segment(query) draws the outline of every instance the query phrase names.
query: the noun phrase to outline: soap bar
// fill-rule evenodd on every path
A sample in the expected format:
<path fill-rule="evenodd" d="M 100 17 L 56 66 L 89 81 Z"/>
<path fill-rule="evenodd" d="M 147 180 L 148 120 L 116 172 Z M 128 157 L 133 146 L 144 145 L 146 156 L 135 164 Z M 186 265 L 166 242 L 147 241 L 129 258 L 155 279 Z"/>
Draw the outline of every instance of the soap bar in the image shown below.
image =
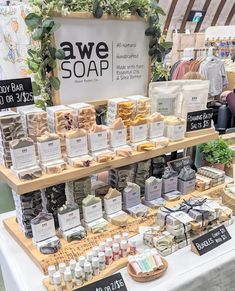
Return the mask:
<path fill-rule="evenodd" d="M 149 115 L 151 110 L 150 103 L 150 98 L 139 95 L 136 95 L 132 96 L 127 96 L 126 99 L 133 102 L 133 113 L 132 115 L 133 119 L 136 115 L 140 114 L 143 114 L 145 116 Z"/>
<path fill-rule="evenodd" d="M 44 133 L 48 131 L 47 113 L 45 112 L 39 112 L 35 113 L 29 113 L 26 115 L 27 120 L 28 136 L 32 138 L 35 142 L 36 141 L 36 137 L 43 135 Z"/>
<path fill-rule="evenodd" d="M 158 122 L 159 121 L 163 121 L 165 118 L 166 117 L 157 112 L 154 113 L 147 118 L 147 121 L 150 123 Z"/>
<path fill-rule="evenodd" d="M 105 153 L 106 152 L 99 154 L 96 155 L 96 160 L 98 163 L 102 163 L 110 161 L 114 159 L 115 158 L 115 154 L 112 152 L 107 152 Z"/>
<path fill-rule="evenodd" d="M 84 200 L 83 198 L 82 205 L 85 206 L 90 206 L 94 204 L 102 202 L 101 201 L 101 199 L 97 197 L 96 197 L 93 195 L 88 195 Z"/>
<path fill-rule="evenodd" d="M 10 142 L 9 144 L 11 149 L 17 149 L 25 147 L 33 146 L 34 144 L 33 140 L 29 138 L 22 138 L 20 139 L 16 139 Z"/>
<path fill-rule="evenodd" d="M 61 160 L 56 160 L 51 162 L 45 163 L 41 163 L 41 166 L 46 173 L 49 174 L 55 174 L 60 173 L 65 170 L 67 169 L 67 164 L 63 161 L 65 160 L 59 159 Z"/>
<path fill-rule="evenodd" d="M 104 131 L 107 131 L 108 127 L 103 125 L 96 125 L 96 124 L 92 126 L 90 132 L 92 133 L 96 133 Z"/>
<path fill-rule="evenodd" d="M 110 220 L 111 224 L 121 227 L 122 227 L 126 226 L 128 222 L 128 218 L 129 218 L 127 214 L 124 212 L 121 213 L 123 214 L 112 216 L 112 214 L 109 218 L 109 222 Z"/>
<path fill-rule="evenodd" d="M 140 204 L 140 188 L 137 184 L 129 182 L 127 182 L 127 186 L 124 188 L 123 195 L 123 200 L 124 208 L 126 209 L 137 205 Z"/>
<path fill-rule="evenodd" d="M 65 136 L 66 138 L 71 139 L 85 136 L 87 135 L 87 131 L 84 129 L 75 129 L 77 130 L 73 130 L 66 132 Z"/>
<path fill-rule="evenodd" d="M 105 195 L 104 199 L 109 199 L 117 197 L 120 197 L 121 196 L 121 192 L 120 192 L 116 189 L 112 188 L 109 188 L 109 190 L 107 194 Z"/>
<path fill-rule="evenodd" d="M 42 171 L 40 167 L 36 166 L 32 167 L 29 167 L 25 169 L 19 170 L 18 171 L 13 168 L 12 169 L 13 174 L 15 174 L 19 179 L 24 181 L 36 179 L 42 176 Z"/>
<path fill-rule="evenodd" d="M 132 156 L 133 152 L 132 148 L 129 146 L 125 146 L 123 147 L 122 147 L 115 149 L 115 152 L 116 156 L 124 157 L 128 157 Z"/>
<path fill-rule="evenodd" d="M 46 133 L 39 137 L 37 139 L 38 142 L 42 142 L 51 141 L 59 139 L 59 136 L 57 134 L 53 133 L 46 132 Z"/>
<path fill-rule="evenodd" d="M 135 118 L 135 119 L 131 121 L 130 125 L 132 126 L 136 126 L 144 124 L 148 123 L 147 122 L 147 118 L 144 116 L 140 114 L 138 114 Z"/>
<path fill-rule="evenodd" d="M 137 146 L 136 150 L 139 151 L 150 151 L 154 149 L 153 143 L 149 142 L 144 142 L 146 143 L 142 143 L 138 145 Z"/>
<path fill-rule="evenodd" d="M 75 119 L 76 127 L 81 128 L 83 128 L 89 132 L 92 127 L 92 126 L 96 124 L 96 111 L 94 106 L 86 103 L 77 103 L 69 105 L 75 112 Z"/>
<path fill-rule="evenodd" d="M 122 118 L 118 117 L 120 118 L 115 119 L 112 124 L 110 128 L 116 130 L 124 129 L 126 128 L 123 121 L 122 122 Z"/>

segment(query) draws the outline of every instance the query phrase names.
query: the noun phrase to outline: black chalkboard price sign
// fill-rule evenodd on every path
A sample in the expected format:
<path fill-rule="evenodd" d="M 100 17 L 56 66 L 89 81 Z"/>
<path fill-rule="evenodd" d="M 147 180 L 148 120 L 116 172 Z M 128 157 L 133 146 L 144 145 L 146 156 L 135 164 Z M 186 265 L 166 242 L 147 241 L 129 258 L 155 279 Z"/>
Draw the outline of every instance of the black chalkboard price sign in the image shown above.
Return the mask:
<path fill-rule="evenodd" d="M 0 83 L 0 109 L 2 109 L 21 106 L 34 104 L 34 95 L 33 95 L 31 79 L 29 78 L 20 78 L 22 79 L 1 80 Z"/>
<path fill-rule="evenodd" d="M 231 237 L 226 228 L 224 225 L 219 226 L 221 227 L 216 228 L 192 241 L 191 247 L 192 251 L 201 256 L 202 255 L 210 251 L 224 243 L 231 239 Z"/>
<path fill-rule="evenodd" d="M 187 132 L 195 131 L 205 129 L 211 128 L 212 117 L 213 115 L 212 109 L 209 109 L 205 110 L 197 111 L 193 112 L 189 112 L 187 115 Z"/>
<path fill-rule="evenodd" d="M 74 289 L 74 291 L 76 290 L 79 291 L 127 291 L 127 289 L 124 281 L 122 277 L 121 273 L 117 273 L 113 275 L 105 278 L 101 280 L 95 282 L 91 284 L 85 286 L 78 289 Z"/>

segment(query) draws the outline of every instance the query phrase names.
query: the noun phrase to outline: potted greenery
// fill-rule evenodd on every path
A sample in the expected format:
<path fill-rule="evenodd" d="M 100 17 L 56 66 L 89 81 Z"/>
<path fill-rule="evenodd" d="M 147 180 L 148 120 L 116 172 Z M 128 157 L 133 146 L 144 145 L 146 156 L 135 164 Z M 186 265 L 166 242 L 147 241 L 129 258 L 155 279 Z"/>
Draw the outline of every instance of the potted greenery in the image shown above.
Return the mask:
<path fill-rule="evenodd" d="M 225 166 L 230 166 L 231 162 L 232 162 L 233 152 L 230 148 L 228 143 L 224 140 L 220 138 L 220 139 L 206 143 L 200 145 L 199 148 L 200 150 L 203 154 L 204 161 L 211 166 L 219 169 L 224 170 Z"/>

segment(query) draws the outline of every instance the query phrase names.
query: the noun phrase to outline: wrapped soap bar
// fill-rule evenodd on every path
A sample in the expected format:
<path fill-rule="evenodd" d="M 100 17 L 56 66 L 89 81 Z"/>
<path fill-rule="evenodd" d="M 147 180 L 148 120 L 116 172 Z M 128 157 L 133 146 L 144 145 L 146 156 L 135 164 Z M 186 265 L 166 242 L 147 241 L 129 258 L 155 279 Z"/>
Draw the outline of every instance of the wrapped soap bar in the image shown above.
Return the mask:
<path fill-rule="evenodd" d="M 137 163 L 136 168 L 134 181 L 139 187 L 140 185 L 141 190 L 141 194 L 144 194 L 145 190 L 145 184 L 146 180 L 150 177 L 151 167 L 151 161 L 150 159 L 148 160 Z"/>
<path fill-rule="evenodd" d="M 212 187 L 212 180 L 209 178 L 205 176 L 203 176 L 197 173 L 196 176 L 196 182 L 195 187 L 197 191 L 204 191 Z"/>
<path fill-rule="evenodd" d="M 150 113 L 151 109 L 150 102 L 150 98 L 139 95 L 133 95 L 135 96 L 130 96 L 124 97 L 128 100 L 132 102 L 133 102 L 133 112 L 132 117 L 133 119 L 136 115 L 141 114 L 145 116 L 148 116 Z"/>
<path fill-rule="evenodd" d="M 164 116 L 156 112 L 157 113 L 154 113 L 150 116 L 147 118 L 148 124 L 148 138 L 150 139 L 154 139 L 159 137 L 163 137 L 164 133 Z"/>
<path fill-rule="evenodd" d="M 130 139 L 131 143 L 135 143 L 145 141 L 147 140 L 148 131 L 147 118 L 144 116 L 139 114 L 139 115 L 136 116 L 134 120 L 131 121 L 130 125 Z"/>
<path fill-rule="evenodd" d="M 90 151 L 94 152 L 102 150 L 108 149 L 108 134 L 107 127 L 102 125 L 94 125 L 91 129 L 89 134 L 88 135 L 88 142 Z"/>
<path fill-rule="evenodd" d="M 196 175 L 195 171 L 189 166 L 186 166 L 181 169 L 181 170 L 178 177 L 178 187 L 179 191 L 183 194 L 191 193 L 191 192 L 195 191 Z"/>
<path fill-rule="evenodd" d="M 154 200 L 161 197 L 162 185 L 162 179 L 158 179 L 152 176 L 146 180 L 145 183 L 145 200 L 148 201 Z"/>
<path fill-rule="evenodd" d="M 121 118 L 118 118 L 114 120 L 111 127 L 110 126 L 109 137 L 109 141 L 110 145 L 112 148 L 124 146 L 127 144 L 127 130 Z"/>
<path fill-rule="evenodd" d="M 132 156 L 133 152 L 132 148 L 129 146 L 128 145 L 114 149 L 115 155 L 117 156 L 124 157 L 128 157 Z"/>
<path fill-rule="evenodd" d="M 178 182 L 178 173 L 175 171 L 171 170 L 167 167 L 164 172 L 164 173 L 162 177 L 163 185 L 163 193 L 167 193 L 172 191 L 176 191 L 177 190 Z"/>
<path fill-rule="evenodd" d="M 117 190 L 122 192 L 123 190 L 127 185 L 127 181 L 134 182 L 136 165 L 130 165 L 129 166 L 121 167 L 122 168 L 111 169 L 109 172 L 109 176 L 108 181 L 109 183 L 112 187 L 117 189 Z"/>
<path fill-rule="evenodd" d="M 164 119 L 165 128 L 164 135 L 169 138 L 170 141 L 175 141 L 179 140 L 184 139 L 186 128 L 186 124 L 184 119 L 178 118 L 174 116 L 169 116 Z"/>
<path fill-rule="evenodd" d="M 127 186 L 124 188 L 123 195 L 123 205 L 124 209 L 127 209 L 137 205 L 140 204 L 141 201 L 140 196 L 140 188 L 137 184 L 129 182 L 127 182 Z"/>
<path fill-rule="evenodd" d="M 76 127 L 81 128 L 83 128 L 88 131 L 96 124 L 96 114 L 95 107 L 92 105 L 85 103 L 75 103 L 68 106 L 74 110 L 74 118 L 76 126 Z"/>
<path fill-rule="evenodd" d="M 88 146 L 87 135 L 87 131 L 83 129 L 75 129 L 77 130 L 72 130 L 68 132 L 65 134 L 66 142 L 66 146 L 67 156 L 71 158 L 86 155 L 88 154 Z"/>

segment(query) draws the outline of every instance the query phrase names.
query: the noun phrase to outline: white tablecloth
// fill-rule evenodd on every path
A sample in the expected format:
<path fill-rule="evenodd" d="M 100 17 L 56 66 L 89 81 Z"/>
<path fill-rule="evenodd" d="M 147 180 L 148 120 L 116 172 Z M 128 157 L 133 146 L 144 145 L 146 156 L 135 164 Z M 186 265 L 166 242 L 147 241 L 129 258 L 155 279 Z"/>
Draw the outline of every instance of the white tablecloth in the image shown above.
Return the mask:
<path fill-rule="evenodd" d="M 121 272 L 128 290 L 133 291 L 143 291 L 144 289 L 148 291 L 235 291 L 235 224 L 227 228 L 233 239 L 204 255 L 200 257 L 195 254 L 187 247 L 176 252 L 166 258 L 170 266 L 164 276 L 157 280 L 147 283 L 137 283 L 128 276 L 126 269 L 122 269 Z M 6 218 L 14 215 L 14 212 L 4 214 L 0 215 L 0 262 L 7 291 L 46 291 L 42 284 L 43 275 L 40 271 L 23 250 L 13 239 L 2 226 L 2 220 Z M 137 238 L 137 245 L 140 250 L 146 248 L 142 242 L 140 234 Z"/>

